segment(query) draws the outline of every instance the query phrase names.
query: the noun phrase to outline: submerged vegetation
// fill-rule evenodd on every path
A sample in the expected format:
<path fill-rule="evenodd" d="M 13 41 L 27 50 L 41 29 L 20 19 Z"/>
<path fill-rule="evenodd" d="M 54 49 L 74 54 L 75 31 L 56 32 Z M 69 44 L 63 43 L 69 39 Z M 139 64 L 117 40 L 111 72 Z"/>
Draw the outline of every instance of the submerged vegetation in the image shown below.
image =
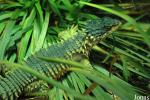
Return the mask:
<path fill-rule="evenodd" d="M 149 98 L 150 90 L 150 19 L 150 4 L 149 0 L 79 0 L 0 0 L 0 81 L 6 75 L 16 69 L 20 69 L 24 71 L 32 74 L 37 77 L 41 80 L 32 84 L 34 86 L 28 88 L 37 88 L 34 90 L 22 93 L 18 100 L 30 99 L 35 100 L 39 99 L 44 100 L 67 100 L 82 99 L 89 100 L 87 99 L 108 100 L 134 100 L 136 96 L 141 96 L 141 98 Z M 73 66 L 63 71 L 68 70 L 72 72 L 64 76 L 61 80 L 53 79 L 44 75 L 42 75 L 38 72 L 34 70 L 29 66 L 24 65 L 24 61 L 30 56 L 33 55 L 42 48 L 46 48 L 51 45 L 58 43 L 62 40 L 66 40 L 73 37 L 79 28 L 80 29 L 87 20 L 101 18 L 104 17 L 111 17 L 120 20 L 122 23 L 118 30 L 114 32 L 104 39 L 98 45 L 94 46 L 90 52 L 89 59 L 79 62 L 77 62 L 60 58 L 46 57 L 38 57 L 47 62 L 52 62 L 70 65 Z M 0 88 L 0 100 L 3 95 L 2 88 Z M 40 83 L 44 84 L 44 90 L 40 89 L 41 88 Z M 90 70 L 89 60 L 94 69 Z M 5 88 L 5 85 L 0 82 L 0 85 Z M 147 100 L 145 99 L 136 99 L 139 100 Z M 16 100 L 12 97 L 11 99 Z"/>

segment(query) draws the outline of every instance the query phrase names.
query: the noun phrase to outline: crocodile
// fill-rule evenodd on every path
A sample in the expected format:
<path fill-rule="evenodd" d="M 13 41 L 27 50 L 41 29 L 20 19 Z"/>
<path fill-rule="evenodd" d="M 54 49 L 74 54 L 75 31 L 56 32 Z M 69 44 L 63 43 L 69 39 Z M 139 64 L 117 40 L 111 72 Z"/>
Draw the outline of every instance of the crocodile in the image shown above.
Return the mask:
<path fill-rule="evenodd" d="M 69 66 L 65 64 L 56 63 L 52 62 L 47 62 L 43 60 L 38 58 L 38 56 L 49 57 L 63 58 L 66 59 L 71 60 L 77 55 L 75 54 L 80 54 L 84 55 L 88 57 L 89 53 L 93 46 L 97 44 L 104 38 L 109 34 L 115 31 L 119 27 L 121 22 L 119 20 L 108 17 L 102 17 L 104 18 L 93 19 L 88 21 L 80 27 L 72 37 L 58 43 L 51 45 L 50 46 L 46 48 L 42 48 L 38 51 L 36 52 L 32 55 L 27 58 L 23 63 L 31 67 L 35 70 L 49 77 L 56 79 L 56 76 L 63 70 L 67 69 Z M 0 100 L 15 100 L 21 95 L 23 90 L 29 85 L 34 82 L 39 81 L 39 79 L 31 74 L 23 71 L 19 69 L 15 69 L 12 71 L 8 71 L 5 75 L 1 75 L 0 78 Z M 59 78 L 60 78 L 64 75 L 65 71 L 64 72 L 64 73 L 59 74 Z"/>

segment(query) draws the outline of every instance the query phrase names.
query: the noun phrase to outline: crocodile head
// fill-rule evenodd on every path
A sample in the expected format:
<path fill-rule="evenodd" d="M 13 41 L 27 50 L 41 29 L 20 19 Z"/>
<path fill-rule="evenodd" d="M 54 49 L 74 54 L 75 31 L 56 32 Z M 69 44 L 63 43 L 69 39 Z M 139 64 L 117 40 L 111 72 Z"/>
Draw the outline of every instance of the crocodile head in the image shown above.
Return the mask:
<path fill-rule="evenodd" d="M 93 45 L 101 41 L 101 39 L 105 38 L 106 36 L 114 31 L 120 26 L 121 22 L 119 20 L 108 17 L 102 17 L 104 18 L 90 20 L 86 22 L 85 26 L 84 27 L 84 28 L 86 32 L 88 41 Z"/>

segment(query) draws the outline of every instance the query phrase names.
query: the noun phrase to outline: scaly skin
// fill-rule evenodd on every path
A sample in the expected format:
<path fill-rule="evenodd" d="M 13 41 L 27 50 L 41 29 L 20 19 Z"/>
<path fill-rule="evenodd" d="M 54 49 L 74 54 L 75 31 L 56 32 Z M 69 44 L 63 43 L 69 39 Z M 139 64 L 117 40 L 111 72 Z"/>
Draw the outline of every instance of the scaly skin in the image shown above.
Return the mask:
<path fill-rule="evenodd" d="M 47 62 L 37 58 L 36 56 L 52 57 L 68 59 L 68 60 L 72 60 L 75 55 L 78 54 L 82 54 L 88 56 L 88 53 L 93 46 L 94 45 L 98 43 L 105 37 L 110 33 L 117 29 L 120 24 L 121 23 L 117 20 L 106 17 L 101 19 L 92 20 L 88 22 L 84 25 L 83 30 L 78 30 L 74 36 L 73 37 L 59 43 L 52 45 L 49 47 L 45 49 L 42 49 L 31 56 L 25 61 L 25 65 L 26 64 L 39 72 L 44 74 L 49 77 L 53 77 L 55 79 L 61 71 L 66 69 L 70 66 L 68 66 L 64 64 L 55 63 Z M 18 69 L 11 71 L 6 74 L 2 77 L 1 75 L 0 80 L 0 100 L 12 100 L 17 99 L 25 88 L 26 87 L 32 83 L 39 80 L 38 79 L 38 78 L 28 73 L 22 71 Z M 62 77 L 64 73 L 63 72 L 61 76 L 60 74 L 60 78 Z"/>

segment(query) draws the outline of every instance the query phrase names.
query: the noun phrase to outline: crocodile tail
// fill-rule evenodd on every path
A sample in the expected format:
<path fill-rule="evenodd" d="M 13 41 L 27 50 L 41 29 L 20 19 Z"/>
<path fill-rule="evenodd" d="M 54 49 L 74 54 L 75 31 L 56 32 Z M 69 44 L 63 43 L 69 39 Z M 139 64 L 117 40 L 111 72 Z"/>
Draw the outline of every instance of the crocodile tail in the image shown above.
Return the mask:
<path fill-rule="evenodd" d="M 10 72 L 7 73 L 4 77 L 0 76 L 0 100 L 14 100 L 19 97 L 19 96 L 22 92 L 24 88 L 25 87 L 29 84 L 35 80 L 35 76 L 34 78 L 31 74 L 23 72 L 22 71 L 17 69 L 17 70 Z"/>

